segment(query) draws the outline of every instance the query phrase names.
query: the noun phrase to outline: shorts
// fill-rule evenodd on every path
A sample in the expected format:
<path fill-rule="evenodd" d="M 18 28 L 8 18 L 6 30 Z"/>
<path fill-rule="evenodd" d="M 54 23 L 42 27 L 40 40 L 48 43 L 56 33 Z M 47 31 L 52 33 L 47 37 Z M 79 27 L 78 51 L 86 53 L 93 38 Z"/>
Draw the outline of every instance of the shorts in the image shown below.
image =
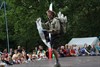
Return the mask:
<path fill-rule="evenodd" d="M 43 31 L 45 35 L 46 41 L 51 43 L 51 47 L 54 49 L 57 49 L 61 44 L 60 43 L 60 39 L 62 36 L 58 34 L 55 34 L 51 35 L 51 41 L 49 38 L 49 33 L 45 31 Z"/>
<path fill-rule="evenodd" d="M 51 38 L 51 47 L 54 49 L 56 49 L 61 46 L 60 42 L 61 43 L 60 41 L 61 35 L 55 34 L 57 35 L 52 35 Z"/>

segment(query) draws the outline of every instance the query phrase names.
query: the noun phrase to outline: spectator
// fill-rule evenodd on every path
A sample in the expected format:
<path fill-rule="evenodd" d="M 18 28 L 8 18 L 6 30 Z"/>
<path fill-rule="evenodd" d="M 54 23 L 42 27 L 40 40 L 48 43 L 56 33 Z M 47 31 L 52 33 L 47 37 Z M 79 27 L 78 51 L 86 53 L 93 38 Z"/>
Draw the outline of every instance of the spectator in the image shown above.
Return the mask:
<path fill-rule="evenodd" d="M 27 54 L 27 60 L 30 62 L 32 59 L 32 55 L 31 54 Z"/>
<path fill-rule="evenodd" d="M 70 54 L 70 49 L 68 45 L 65 45 L 66 52 L 66 56 L 68 56 L 69 58 Z"/>
<path fill-rule="evenodd" d="M 66 51 L 64 46 L 61 46 L 60 51 L 59 55 L 60 53 L 60 57 L 65 57 L 66 55 Z"/>
<path fill-rule="evenodd" d="M 96 56 L 96 49 L 94 45 L 91 47 L 90 55 L 91 53 L 91 56 Z"/>
<path fill-rule="evenodd" d="M 3 62 L 9 65 L 12 65 L 12 63 L 10 63 L 10 55 L 8 55 L 7 50 L 8 49 L 4 49 L 3 54 L 2 52 L 1 58 L 2 62 Z"/>
<path fill-rule="evenodd" d="M 87 51 L 90 52 L 91 52 L 91 48 L 92 48 L 90 44 L 87 48 Z"/>
<path fill-rule="evenodd" d="M 5 54 L 2 54 L 1 59 L 1 61 L 7 64 L 7 65 L 11 65 L 13 64 L 9 62 L 9 56 L 5 57 Z"/>
<path fill-rule="evenodd" d="M 26 60 L 26 52 L 24 48 L 22 50 L 22 55 Z"/>
<path fill-rule="evenodd" d="M 12 48 L 10 48 L 9 56 L 10 55 L 12 57 L 14 53 Z"/>
<path fill-rule="evenodd" d="M 37 52 L 38 58 L 39 59 L 46 58 L 46 53 L 44 49 L 43 51 L 43 47 L 40 45 L 39 44 L 39 48 Z"/>
<path fill-rule="evenodd" d="M 92 45 L 87 46 L 86 42 L 84 45 L 84 48 L 89 52 L 90 52 L 91 46 Z"/>
<path fill-rule="evenodd" d="M 73 46 L 70 46 L 70 56 L 76 56 L 75 51 L 73 48 Z"/>
<path fill-rule="evenodd" d="M 23 47 L 22 52 L 22 54 L 21 59 L 22 63 L 27 63 L 27 55 L 25 49 Z"/>
<path fill-rule="evenodd" d="M 18 54 L 17 50 L 14 50 L 14 55 L 13 53 L 12 59 L 15 64 L 19 64 L 20 62 L 19 58 L 19 54 Z"/>
<path fill-rule="evenodd" d="M 81 49 L 79 46 L 78 51 L 79 52 L 78 56 L 82 56 Z"/>
<path fill-rule="evenodd" d="M 78 50 L 78 46 L 77 45 L 73 45 L 73 49 L 75 50 L 75 55 L 78 56 L 79 54 Z"/>
<path fill-rule="evenodd" d="M 7 49 L 4 49 L 3 54 L 6 59 L 8 56 Z"/>
<path fill-rule="evenodd" d="M 97 51 L 98 56 L 100 53 L 100 41 L 95 47 Z"/>
<path fill-rule="evenodd" d="M 32 59 L 33 60 L 38 58 L 38 57 L 36 53 L 37 52 L 33 50 Z"/>
<path fill-rule="evenodd" d="M 90 53 L 85 49 L 87 48 L 83 47 L 81 48 L 80 49 L 80 55 L 84 56 L 85 55 L 89 55 Z"/>
<path fill-rule="evenodd" d="M 22 53 L 22 50 L 20 46 L 18 46 L 17 51 L 17 52 Z"/>

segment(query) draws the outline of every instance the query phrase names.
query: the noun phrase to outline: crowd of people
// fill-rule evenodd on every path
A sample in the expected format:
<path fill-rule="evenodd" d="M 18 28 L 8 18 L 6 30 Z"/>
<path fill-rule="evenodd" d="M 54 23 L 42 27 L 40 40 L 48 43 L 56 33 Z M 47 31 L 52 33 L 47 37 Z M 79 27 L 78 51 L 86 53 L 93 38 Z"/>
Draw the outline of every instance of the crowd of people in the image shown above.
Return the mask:
<path fill-rule="evenodd" d="M 43 46 L 39 45 L 38 48 L 34 49 L 32 53 L 26 53 L 26 52 L 24 48 L 21 48 L 21 46 L 18 46 L 17 49 L 14 50 L 11 48 L 9 53 L 8 54 L 7 49 L 5 49 L 1 52 L 0 53 L 0 62 L 6 63 L 8 65 L 18 64 L 27 63 L 31 61 L 31 62 L 35 62 L 33 61 L 36 60 L 47 59 L 48 57 L 48 51 L 43 49 Z M 60 46 L 57 50 L 59 55 L 59 57 L 69 57 L 76 56 L 74 57 L 79 56 L 98 56 L 96 55 L 100 56 L 100 43 L 97 44 L 99 45 L 91 45 L 93 46 L 89 45 L 87 47 L 87 43 L 86 45 L 85 43 L 83 47 L 78 47 L 77 45 L 69 46 L 68 44 L 64 46 Z M 53 59 L 54 57 L 53 52 L 52 54 Z"/>
<path fill-rule="evenodd" d="M 99 45 L 91 45 L 93 46 L 85 44 L 84 45 L 83 47 L 76 46 L 78 45 L 68 46 L 69 45 L 61 46 L 58 50 L 58 54 L 59 52 L 60 57 L 65 57 L 78 56 L 99 56 L 100 54 L 100 43 L 97 44 Z"/>

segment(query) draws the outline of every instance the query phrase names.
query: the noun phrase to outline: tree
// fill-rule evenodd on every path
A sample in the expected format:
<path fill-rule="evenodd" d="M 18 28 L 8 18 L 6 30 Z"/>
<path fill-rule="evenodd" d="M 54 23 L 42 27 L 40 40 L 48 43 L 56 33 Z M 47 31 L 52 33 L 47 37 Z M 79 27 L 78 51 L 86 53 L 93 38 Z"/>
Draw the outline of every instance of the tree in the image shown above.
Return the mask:
<path fill-rule="evenodd" d="M 7 4 L 7 13 L 8 23 L 10 43 L 10 47 L 16 48 L 15 47 L 18 45 L 20 45 L 31 49 L 38 45 L 43 43 L 40 38 L 38 32 L 36 28 L 36 26 L 35 22 L 38 17 L 40 17 L 42 18 L 42 22 L 46 22 L 47 20 L 46 12 L 48 9 L 51 2 L 51 0 L 19 0 L 6 0 Z M 100 30 L 100 18 L 99 20 L 100 14 L 100 1 L 98 0 L 61 0 L 63 1 L 57 0 L 53 0 L 54 10 L 57 14 L 60 11 L 65 15 L 68 17 L 67 29 L 67 33 L 62 37 L 60 41 L 63 45 L 68 42 L 69 42 L 70 39 L 74 37 L 85 37 L 96 36 L 100 36 L 99 32 Z M 0 48 L 2 45 L 4 49 L 4 47 L 7 47 L 3 45 L 7 44 L 6 43 L 6 33 L 5 28 L 4 17 L 3 10 L 0 10 Z"/>

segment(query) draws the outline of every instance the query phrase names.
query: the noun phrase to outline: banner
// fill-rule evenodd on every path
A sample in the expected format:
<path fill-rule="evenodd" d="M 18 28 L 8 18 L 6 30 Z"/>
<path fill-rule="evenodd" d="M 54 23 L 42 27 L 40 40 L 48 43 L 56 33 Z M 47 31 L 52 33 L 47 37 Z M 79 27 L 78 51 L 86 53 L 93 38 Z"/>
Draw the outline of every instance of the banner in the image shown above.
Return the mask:
<path fill-rule="evenodd" d="M 44 29 L 43 29 L 42 25 L 41 18 L 38 18 L 36 22 L 38 33 L 39 31 L 39 35 L 41 39 L 48 48 L 51 48 L 50 42 L 46 42 L 46 40 L 45 36 L 43 32 L 43 30 L 46 30 Z M 51 38 L 51 34 L 49 32 L 49 38 Z"/>

